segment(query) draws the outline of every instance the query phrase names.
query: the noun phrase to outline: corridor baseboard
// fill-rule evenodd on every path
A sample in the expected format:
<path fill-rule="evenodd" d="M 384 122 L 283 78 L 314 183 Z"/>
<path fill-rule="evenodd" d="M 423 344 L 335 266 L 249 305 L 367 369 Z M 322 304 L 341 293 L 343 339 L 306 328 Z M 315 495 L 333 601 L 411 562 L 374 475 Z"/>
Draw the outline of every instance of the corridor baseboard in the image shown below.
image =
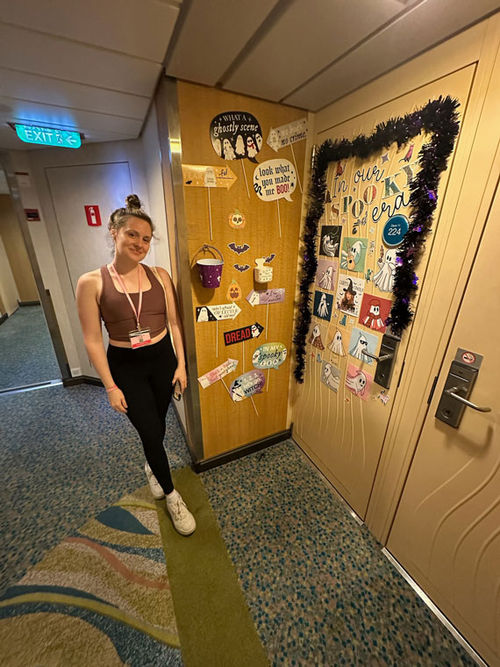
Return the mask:
<path fill-rule="evenodd" d="M 72 386 L 80 384 L 89 384 L 104 387 L 100 379 L 89 376 L 83 375 L 74 377 L 68 378 L 63 380 L 63 384 L 65 387 Z"/>
<path fill-rule="evenodd" d="M 214 457 L 193 463 L 193 468 L 195 472 L 199 473 L 225 464 L 261 450 L 288 439 L 291 438 L 291 426 L 289 429 L 249 443 L 229 452 L 218 455 Z"/>

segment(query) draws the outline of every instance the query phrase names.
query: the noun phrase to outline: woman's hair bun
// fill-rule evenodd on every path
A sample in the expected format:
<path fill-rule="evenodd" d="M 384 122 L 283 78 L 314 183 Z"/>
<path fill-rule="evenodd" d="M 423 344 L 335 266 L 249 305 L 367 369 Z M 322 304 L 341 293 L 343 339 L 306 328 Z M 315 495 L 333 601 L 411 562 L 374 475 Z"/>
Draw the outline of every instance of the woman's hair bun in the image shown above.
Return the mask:
<path fill-rule="evenodd" d="M 141 202 L 139 198 L 136 194 L 131 194 L 126 197 L 126 207 L 130 210 L 141 209 Z"/>

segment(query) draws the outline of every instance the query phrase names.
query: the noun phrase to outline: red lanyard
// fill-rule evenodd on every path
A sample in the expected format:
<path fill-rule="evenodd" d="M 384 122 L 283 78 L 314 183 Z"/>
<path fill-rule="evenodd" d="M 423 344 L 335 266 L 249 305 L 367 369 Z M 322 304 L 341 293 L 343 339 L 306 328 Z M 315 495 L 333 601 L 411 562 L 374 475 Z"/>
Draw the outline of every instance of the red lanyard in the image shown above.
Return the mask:
<path fill-rule="evenodd" d="M 140 265 L 138 265 L 138 283 L 139 299 L 138 308 L 137 311 L 131 299 L 124 283 L 121 277 L 116 270 L 114 264 L 110 264 L 110 267 L 113 271 L 114 275 L 118 281 L 130 304 L 135 316 L 137 324 L 137 329 L 140 330 L 140 323 L 139 321 L 142 305 L 141 274 Z"/>

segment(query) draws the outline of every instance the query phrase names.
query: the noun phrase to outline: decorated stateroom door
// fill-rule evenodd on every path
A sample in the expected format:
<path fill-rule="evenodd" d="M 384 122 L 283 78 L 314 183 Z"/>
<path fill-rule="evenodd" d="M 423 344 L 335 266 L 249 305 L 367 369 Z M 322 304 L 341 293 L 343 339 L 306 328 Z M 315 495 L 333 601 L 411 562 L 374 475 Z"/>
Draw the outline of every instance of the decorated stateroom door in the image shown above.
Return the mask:
<path fill-rule="evenodd" d="M 484 286 L 497 296 L 500 292 L 500 273 L 491 269 L 496 263 L 500 233 L 500 197 L 497 193 L 442 367 L 390 535 L 387 547 L 491 666 L 500 664 L 500 438 L 498 429 L 500 401 L 496 386 L 500 372 L 500 364 L 497 347 L 491 340 L 491 333 L 500 323 L 500 298 L 492 299 L 488 313 L 488 327 L 477 326 L 483 320 Z M 480 407 L 492 409 L 486 413 L 466 406 L 460 423 L 457 429 L 435 418 L 451 365 L 455 358 L 459 360 L 459 369 L 480 367 L 469 400 Z M 461 405 L 454 398 L 445 410 Z"/>
<path fill-rule="evenodd" d="M 431 137 L 422 132 L 399 147 L 395 142 L 386 149 L 365 159 L 354 157 L 329 164 L 324 214 L 319 222 L 316 249 L 318 268 L 312 290 L 312 320 L 306 341 L 306 364 L 303 384 L 298 386 L 293 418 L 294 424 L 293 436 L 357 513 L 364 518 L 393 405 L 407 347 L 411 342 L 411 327 L 404 332 L 398 347 L 391 381 L 387 389 L 375 382 L 377 361 L 386 327 L 385 323 L 392 306 L 396 253 L 409 224 L 409 183 L 419 170 L 418 154 Z M 352 139 L 360 134 L 371 135 L 377 126 L 393 117 L 403 117 L 425 106 L 430 101 L 446 94 L 460 101 L 459 116 L 463 118 L 474 70 L 470 66 L 319 134 L 314 141 L 319 146 L 326 140 Z M 437 194 L 439 204 L 434 214 L 433 234 L 428 237 L 425 252 L 416 271 L 418 278 L 417 299 L 414 303 L 418 311 L 418 296 L 424 287 L 430 252 L 438 229 L 444 234 L 446 222 L 438 219 L 453 158 L 452 153 L 447 171 L 442 173 Z"/>

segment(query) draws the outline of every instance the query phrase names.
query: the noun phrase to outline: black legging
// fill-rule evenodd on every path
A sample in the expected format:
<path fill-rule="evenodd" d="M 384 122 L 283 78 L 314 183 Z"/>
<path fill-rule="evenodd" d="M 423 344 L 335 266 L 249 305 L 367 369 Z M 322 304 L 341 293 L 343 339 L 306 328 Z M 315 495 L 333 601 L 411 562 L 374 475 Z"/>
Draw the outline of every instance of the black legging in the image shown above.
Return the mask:
<path fill-rule="evenodd" d="M 177 363 L 168 332 L 160 342 L 136 350 L 109 345 L 107 352 L 108 363 L 115 383 L 124 394 L 128 407 L 127 415 L 138 432 L 142 442 L 146 458 L 154 474 L 167 495 L 174 489 L 167 457 L 163 444 L 166 428 L 166 415 L 173 391 L 172 382 Z"/>

